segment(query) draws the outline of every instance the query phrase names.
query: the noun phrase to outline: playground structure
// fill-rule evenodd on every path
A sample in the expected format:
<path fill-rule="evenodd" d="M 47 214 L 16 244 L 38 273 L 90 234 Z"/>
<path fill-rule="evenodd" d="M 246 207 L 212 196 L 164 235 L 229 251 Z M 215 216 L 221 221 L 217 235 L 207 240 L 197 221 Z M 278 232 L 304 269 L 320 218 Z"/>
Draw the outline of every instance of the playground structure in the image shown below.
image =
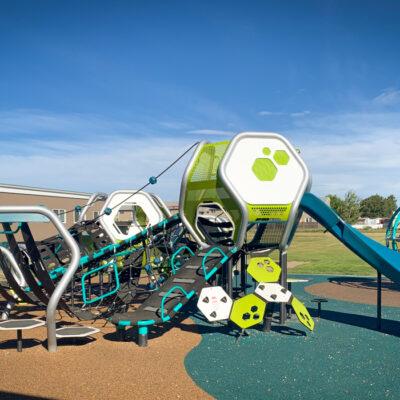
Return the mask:
<path fill-rule="evenodd" d="M 56 351 L 57 337 L 74 337 L 94 334 L 93 328 L 81 326 L 55 329 L 55 313 L 58 308 L 82 320 L 106 319 L 112 322 L 121 334 L 128 327 L 137 327 L 139 345 L 146 346 L 150 327 L 170 322 L 192 298 L 197 297 L 199 309 L 210 322 L 230 320 L 242 330 L 268 321 L 276 303 L 280 305 L 280 323 L 285 324 L 287 307 L 291 306 L 302 324 L 309 330 L 314 330 L 314 323 L 305 306 L 288 291 L 287 274 L 287 252 L 296 230 L 301 214 L 304 210 L 350 249 L 380 272 L 396 282 L 400 277 L 400 255 L 363 235 L 348 225 L 323 202 L 310 193 L 311 179 L 307 167 L 293 146 L 277 133 L 241 133 L 229 141 L 214 143 L 203 142 L 198 145 L 182 179 L 179 215 L 172 216 L 160 198 L 142 191 L 119 191 L 109 195 L 99 217 L 90 221 L 83 220 L 67 231 L 52 212 L 41 207 L 0 207 L 0 216 L 9 249 L 2 248 L 0 261 L 6 281 L 0 284 L 0 293 L 7 302 L 7 312 L 11 312 L 14 303 L 21 302 L 47 307 L 48 350 Z M 41 242 L 35 242 L 28 224 L 45 220 L 52 222 L 61 234 Z M 122 224 L 117 221 L 118 212 L 122 209 L 131 213 L 130 218 Z M 248 293 L 247 274 L 256 282 L 254 293 Z M 278 264 L 267 255 L 277 249 L 280 255 Z M 145 275 L 148 279 L 147 287 L 142 288 L 141 281 Z M 23 247 L 15 238 L 20 232 L 23 239 Z M 146 298 L 136 306 L 138 293 Z M 235 285 L 232 278 L 239 275 L 240 283 Z M 99 196 L 95 194 L 87 206 Z M 153 176 L 149 183 L 157 183 Z"/>
<path fill-rule="evenodd" d="M 400 234 L 399 230 L 400 226 L 400 208 L 398 208 L 393 214 L 388 223 L 385 236 L 386 242 L 386 246 L 396 251 L 399 251 L 398 242 L 399 244 L 400 238 Z"/>

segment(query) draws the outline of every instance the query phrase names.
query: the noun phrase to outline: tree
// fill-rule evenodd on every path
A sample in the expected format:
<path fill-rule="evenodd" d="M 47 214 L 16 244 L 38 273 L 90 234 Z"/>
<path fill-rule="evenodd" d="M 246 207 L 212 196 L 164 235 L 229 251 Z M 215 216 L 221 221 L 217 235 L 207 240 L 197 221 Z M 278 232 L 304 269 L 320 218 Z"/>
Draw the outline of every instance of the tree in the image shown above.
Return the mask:
<path fill-rule="evenodd" d="M 329 203 L 331 208 L 335 210 L 338 214 L 342 209 L 343 205 L 343 200 L 339 197 L 336 195 L 329 194 L 327 197 L 329 198 L 330 203 Z"/>
<path fill-rule="evenodd" d="M 393 195 L 389 195 L 384 201 L 384 214 L 383 216 L 387 218 L 391 217 L 393 213 L 397 210 L 398 206 L 397 205 L 397 200 L 395 196 Z"/>
<path fill-rule="evenodd" d="M 360 202 L 361 210 L 361 216 L 367 218 L 386 218 L 390 217 L 397 208 L 397 201 L 394 195 L 391 195 L 386 198 L 376 194 L 366 198 Z"/>
<path fill-rule="evenodd" d="M 376 194 L 371 196 L 370 196 L 365 199 L 361 201 L 360 205 L 361 211 L 361 216 L 365 218 L 376 218 L 383 217 L 385 213 L 385 200 L 381 195 Z"/>
<path fill-rule="evenodd" d="M 353 224 L 357 222 L 360 217 L 360 200 L 354 191 L 350 191 L 346 193 L 346 194 L 343 201 L 344 205 L 343 215 L 342 218 L 347 222 L 351 224 Z"/>
<path fill-rule="evenodd" d="M 359 219 L 360 215 L 360 200 L 356 194 L 352 191 L 349 191 L 342 200 L 338 195 L 328 195 L 330 201 L 330 205 L 337 213 L 342 219 L 351 224 L 354 224 Z"/>

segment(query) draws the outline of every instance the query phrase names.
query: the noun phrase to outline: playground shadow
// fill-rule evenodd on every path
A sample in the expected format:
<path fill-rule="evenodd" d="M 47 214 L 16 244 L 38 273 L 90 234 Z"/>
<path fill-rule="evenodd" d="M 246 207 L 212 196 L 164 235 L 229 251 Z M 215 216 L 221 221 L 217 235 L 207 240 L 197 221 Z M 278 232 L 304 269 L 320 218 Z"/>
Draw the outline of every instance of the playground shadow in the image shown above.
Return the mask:
<path fill-rule="evenodd" d="M 8 339 L 1 342 L 0 343 L 0 350 L 13 350 L 17 351 L 17 340 L 16 338 L 14 339 Z M 37 346 L 42 345 L 42 341 L 35 339 L 31 338 L 33 339 L 27 338 L 29 339 L 23 339 L 23 349 L 25 349 L 32 348 Z"/>
<path fill-rule="evenodd" d="M 286 326 L 276 325 L 272 325 L 271 327 L 271 331 L 281 334 L 289 336 L 307 336 L 307 334 L 305 331 L 297 329 L 292 327 Z"/>
<path fill-rule="evenodd" d="M 204 316 L 193 307 L 187 312 L 188 313 L 176 315 L 172 321 L 156 326 L 149 326 L 148 339 L 150 340 L 161 336 L 173 328 L 177 328 L 184 332 L 202 335 L 215 334 L 219 334 L 231 337 L 236 339 L 240 335 L 241 329 L 229 321 L 224 321 L 212 323 L 208 322 Z M 112 341 L 136 341 L 138 336 L 138 331 L 136 327 L 131 327 L 123 333 L 114 331 L 103 335 L 104 339 Z M 308 336 L 305 331 L 291 327 L 278 325 L 278 320 L 274 319 L 271 328 L 271 332 L 289 336 Z M 262 332 L 264 327 L 260 324 L 250 328 Z M 193 325 L 182 322 L 188 318 L 194 321 Z M 263 332 L 267 334 L 269 332 Z"/>
<path fill-rule="evenodd" d="M 3 400 L 51 400 L 51 398 L 31 395 L 24 395 L 26 394 L 8 392 L 0 391 L 0 399 Z"/>
<path fill-rule="evenodd" d="M 179 329 L 185 332 L 203 335 L 207 334 L 218 333 L 233 337 L 237 337 L 237 329 L 235 330 L 231 324 L 221 323 L 210 324 L 202 315 L 192 308 L 185 313 L 177 314 L 172 320 L 161 325 L 149 326 L 148 335 L 148 339 L 150 340 L 161 336 L 173 328 Z M 138 336 L 138 331 L 136 327 L 133 327 L 128 329 L 122 334 L 116 331 L 108 333 L 103 336 L 105 340 L 116 341 L 129 341 L 136 340 Z M 185 324 L 183 321 L 190 317 L 195 323 L 191 324 Z M 199 320 L 205 323 L 196 323 Z"/>
<path fill-rule="evenodd" d="M 372 316 L 349 313 L 330 310 L 322 310 L 320 318 L 322 320 L 326 320 L 339 323 L 375 331 L 378 331 L 382 333 L 397 337 L 400 337 L 400 321 L 387 319 L 381 319 L 381 328 L 379 331 L 377 328 L 377 318 Z M 317 308 L 309 308 L 310 315 L 314 318 L 317 318 Z"/>
<path fill-rule="evenodd" d="M 93 342 L 97 340 L 96 338 L 89 336 L 87 337 L 79 337 L 61 338 L 57 338 L 57 346 L 60 347 L 66 347 L 71 346 L 78 347 L 86 345 Z M 41 342 L 42 346 L 46 349 L 48 348 L 48 344 L 47 339 L 46 339 Z"/>
<path fill-rule="evenodd" d="M 377 279 L 373 277 L 369 278 L 370 277 L 331 277 L 327 279 L 331 283 L 337 284 L 337 285 L 355 288 L 362 289 L 368 289 L 377 290 Z M 382 279 L 382 291 L 400 291 L 400 283 L 393 282 L 387 279 Z"/>

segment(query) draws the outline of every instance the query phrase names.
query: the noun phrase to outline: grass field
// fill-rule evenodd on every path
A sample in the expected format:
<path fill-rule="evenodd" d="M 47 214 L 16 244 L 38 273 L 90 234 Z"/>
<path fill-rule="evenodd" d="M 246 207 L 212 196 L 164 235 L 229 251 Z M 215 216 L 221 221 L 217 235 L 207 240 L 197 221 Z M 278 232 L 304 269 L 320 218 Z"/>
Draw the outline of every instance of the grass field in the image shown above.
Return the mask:
<path fill-rule="evenodd" d="M 329 274 L 352 275 L 375 275 L 376 271 L 349 250 L 329 233 L 324 233 L 321 231 L 297 231 L 296 235 L 289 249 L 288 256 L 288 261 L 302 262 L 302 264 L 290 269 L 290 273 Z M 384 243 L 385 234 L 383 230 L 369 232 L 363 232 L 371 238 L 379 242 Z"/>

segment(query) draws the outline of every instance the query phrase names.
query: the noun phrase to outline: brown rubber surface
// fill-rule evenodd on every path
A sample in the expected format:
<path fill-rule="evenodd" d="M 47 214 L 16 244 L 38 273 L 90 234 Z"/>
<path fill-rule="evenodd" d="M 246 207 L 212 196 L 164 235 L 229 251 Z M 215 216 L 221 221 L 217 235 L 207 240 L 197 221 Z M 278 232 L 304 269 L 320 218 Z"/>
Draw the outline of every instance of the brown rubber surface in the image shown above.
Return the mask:
<path fill-rule="evenodd" d="M 346 301 L 375 305 L 377 301 L 377 283 L 375 279 L 346 277 L 341 277 L 339 278 L 332 278 L 330 282 L 326 282 L 308 286 L 304 289 L 308 292 L 316 296 L 336 299 Z M 389 281 L 382 281 L 382 305 L 396 307 L 400 307 L 400 285 Z"/>
<path fill-rule="evenodd" d="M 46 328 L 42 327 L 23 332 L 23 342 L 24 348 L 22 353 L 16 352 L 16 331 L 0 331 L 0 398 L 29 398 L 34 395 L 40 398 L 63 399 L 205 399 L 212 398 L 194 384 L 185 371 L 184 360 L 187 353 L 200 342 L 201 337 L 196 331 L 195 324 L 189 319 L 178 321 L 176 326 L 160 335 L 150 335 L 149 348 L 140 348 L 128 337 L 126 342 L 118 341 L 113 324 L 102 327 L 104 321 L 97 322 L 93 325 L 101 329 L 101 333 L 94 336 L 96 340 L 76 339 L 77 345 L 73 345 L 70 339 L 59 340 L 58 352 L 49 354 L 40 342 L 46 339 Z M 41 315 L 36 312 L 28 312 L 32 316 Z M 25 312 L 20 317 L 30 317 Z"/>

